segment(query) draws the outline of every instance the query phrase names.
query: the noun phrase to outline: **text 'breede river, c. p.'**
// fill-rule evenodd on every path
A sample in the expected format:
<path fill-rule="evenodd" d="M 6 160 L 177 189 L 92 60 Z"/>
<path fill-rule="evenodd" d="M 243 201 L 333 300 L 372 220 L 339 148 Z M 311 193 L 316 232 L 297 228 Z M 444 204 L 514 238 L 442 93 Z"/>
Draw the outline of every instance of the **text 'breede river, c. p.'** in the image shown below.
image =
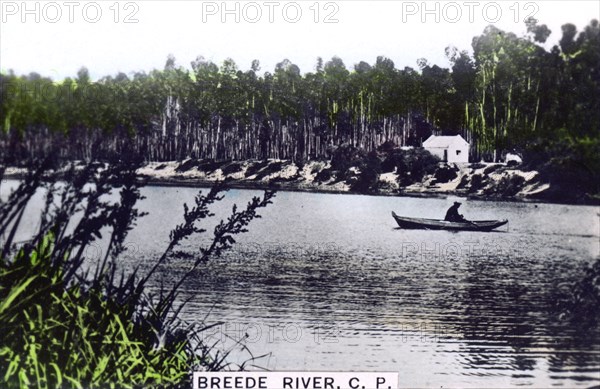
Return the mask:
<path fill-rule="evenodd" d="M 398 373 L 388 372 L 306 372 L 282 372 L 254 373 L 250 372 L 242 373 L 202 373 L 196 372 L 193 377 L 194 389 L 306 389 L 310 388 L 315 389 L 394 389 L 398 387 Z"/>

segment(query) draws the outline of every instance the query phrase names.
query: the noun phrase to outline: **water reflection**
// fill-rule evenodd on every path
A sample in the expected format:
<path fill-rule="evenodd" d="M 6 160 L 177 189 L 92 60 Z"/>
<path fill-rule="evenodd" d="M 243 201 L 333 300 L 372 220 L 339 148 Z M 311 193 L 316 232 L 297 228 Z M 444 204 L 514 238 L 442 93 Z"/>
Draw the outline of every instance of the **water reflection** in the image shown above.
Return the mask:
<path fill-rule="evenodd" d="M 214 261 L 187 284 L 188 291 L 202 290 L 210 285 L 210 299 L 236 320 L 252 318 L 256 314 L 274 328 L 293 325 L 303 329 L 306 337 L 312 340 L 319 331 L 335 334 L 336 346 L 325 350 L 312 369 L 326 369 L 335 366 L 330 355 L 348 355 L 348 349 L 357 349 L 350 355 L 375 358 L 371 350 L 385 350 L 386 359 L 373 358 L 349 360 L 346 368 L 374 367 L 382 369 L 399 369 L 403 375 L 412 374 L 399 364 L 417 351 L 431 354 L 442 382 L 453 382 L 455 374 L 468 378 L 461 385 L 481 383 L 480 378 L 501 384 L 505 378 L 512 385 L 544 385 L 554 380 L 573 384 L 598 380 L 599 354 L 597 350 L 599 343 L 597 328 L 579 328 L 570 322 L 561 322 L 553 307 L 553 287 L 572 267 L 565 259 L 550 266 L 539 266 L 540 259 L 516 260 L 520 255 L 501 257 L 474 256 L 449 260 L 432 255 L 413 260 L 397 254 L 386 260 L 386 252 L 374 247 L 364 251 L 353 248 L 345 250 L 338 246 L 312 252 L 308 248 L 304 256 L 298 256 L 299 249 L 269 244 L 267 249 L 250 256 L 243 248 Z M 289 342 L 280 336 L 279 342 L 267 342 L 278 356 L 285 352 Z M 313 353 L 317 347 L 315 342 L 299 339 L 293 343 L 304 342 L 304 353 Z M 444 353 L 456 364 L 451 370 Z M 295 361 L 281 368 L 293 368 Z"/>

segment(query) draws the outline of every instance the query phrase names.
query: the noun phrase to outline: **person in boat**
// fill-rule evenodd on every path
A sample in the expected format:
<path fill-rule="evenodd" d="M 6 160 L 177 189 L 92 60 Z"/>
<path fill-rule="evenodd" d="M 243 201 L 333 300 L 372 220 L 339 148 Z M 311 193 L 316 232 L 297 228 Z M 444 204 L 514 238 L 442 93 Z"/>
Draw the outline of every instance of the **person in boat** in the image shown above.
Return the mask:
<path fill-rule="evenodd" d="M 459 213 L 458 210 L 461 204 L 460 202 L 454 202 L 454 205 L 453 205 L 449 208 L 447 212 L 444 220 L 446 221 L 455 222 L 464 222 L 468 221 L 464 218 L 464 216 Z"/>

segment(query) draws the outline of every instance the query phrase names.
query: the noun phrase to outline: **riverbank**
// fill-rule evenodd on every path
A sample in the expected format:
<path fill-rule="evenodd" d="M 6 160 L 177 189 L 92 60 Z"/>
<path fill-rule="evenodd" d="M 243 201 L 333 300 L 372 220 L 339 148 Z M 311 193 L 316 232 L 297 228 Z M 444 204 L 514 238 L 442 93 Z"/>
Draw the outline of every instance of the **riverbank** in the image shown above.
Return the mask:
<path fill-rule="evenodd" d="M 542 202 L 579 204 L 600 204 L 598 199 L 561 191 L 542 179 L 539 171 L 522 169 L 518 166 L 494 163 L 446 164 L 440 163 L 433 173 L 424 175 L 420 180 L 407 184 L 396 171 L 378 173 L 372 178 L 373 182 L 366 190 L 357 190 L 355 183 L 360 180 L 363 174 L 359 167 L 351 166 L 344 172 L 333 170 L 330 161 L 312 161 L 302 164 L 286 160 L 236 161 L 219 162 L 188 159 L 183 161 L 153 162 L 147 164 L 137 170 L 139 176 L 147 185 L 197 187 L 207 187 L 218 181 L 228 180 L 228 187 L 240 189 L 272 189 L 288 191 L 345 194 L 361 194 L 385 196 L 434 197 L 454 196 L 480 200 Z M 9 167 L 4 171 L 4 178 L 22 178 L 26 169 Z"/>
<path fill-rule="evenodd" d="M 153 185 L 202 187 L 210 185 L 219 180 L 228 180 L 230 187 L 246 189 L 273 189 L 291 191 L 330 193 L 346 193 L 388 196 L 435 197 L 457 196 L 483 200 L 497 200 L 567 202 L 551 196 L 551 184 L 543 182 L 538 171 L 526 171 L 503 164 L 485 163 L 458 165 L 441 164 L 435 173 L 424 176 L 422 180 L 406 186 L 400 184 L 399 175 L 395 172 L 379 173 L 375 187 L 367 191 L 352 190 L 352 184 L 361 174 L 360 168 L 355 167 L 349 168 L 350 174 L 341 179 L 339 174 L 331 169 L 331 163 L 327 161 L 312 161 L 300 165 L 294 162 L 280 160 L 227 162 L 223 163 L 204 161 L 187 160 L 182 162 L 150 163 L 138 170 L 138 174 Z"/>

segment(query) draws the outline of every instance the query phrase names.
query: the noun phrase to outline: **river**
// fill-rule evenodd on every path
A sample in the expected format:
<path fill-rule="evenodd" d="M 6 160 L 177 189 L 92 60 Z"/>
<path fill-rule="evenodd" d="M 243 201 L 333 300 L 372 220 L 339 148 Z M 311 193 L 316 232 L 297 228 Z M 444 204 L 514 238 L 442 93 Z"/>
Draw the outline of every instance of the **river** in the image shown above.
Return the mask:
<path fill-rule="evenodd" d="M 230 352 L 229 360 L 249 368 L 292 371 L 399 371 L 401 387 L 587 387 L 600 384 L 600 339 L 598 328 L 591 328 L 556 312 L 554 296 L 567 283 L 581 279 L 584 266 L 597 258 L 600 251 L 599 207 L 565 205 L 463 200 L 461 211 L 469 219 L 508 219 L 510 224 L 493 233 L 399 230 L 390 214 L 393 209 L 399 215 L 441 219 L 454 199 L 395 197 L 279 192 L 271 205 L 260 212 L 263 217 L 252 222 L 247 233 L 236 237 L 238 241 L 232 250 L 212 260 L 183 285 L 182 298 L 190 298 L 182 314 L 185 320 L 220 324 L 204 332 L 206 342 L 220 341 L 216 349 Z M 145 187 L 140 208 L 149 213 L 129 235 L 126 264 L 147 266 L 166 248 L 169 230 L 182 221 L 183 202 L 191 204 L 198 189 L 167 187 Z M 242 205 L 261 191 L 231 190 L 223 201 L 215 205 L 216 219 L 227 215 L 233 203 Z M 159 273 L 162 281 L 169 285 L 188 267 L 190 259 L 175 259 Z M 187 240 L 180 250 L 194 255 L 207 238 Z M 248 350 L 255 356 L 267 355 L 251 362 Z M 246 349 L 235 342 L 245 337 Z"/>
<path fill-rule="evenodd" d="M 190 298 L 184 313 L 185 319 L 224 323 L 205 332 L 207 340 L 224 340 L 219 349 L 231 351 L 232 360 L 241 364 L 251 356 L 233 343 L 248 334 L 245 344 L 254 355 L 270 354 L 250 364 L 273 370 L 359 371 L 399 371 L 401 386 L 426 387 L 588 386 L 600 383 L 600 337 L 596 329 L 583 328 L 553 311 L 555 293 L 565 283 L 582 278 L 582 266 L 593 261 L 600 251 L 598 207 L 504 202 L 464 201 L 460 211 L 470 219 L 510 219 L 508 227 L 492 233 L 399 230 L 390 214 L 431 218 L 441 218 L 454 199 L 367 196 L 280 192 L 270 207 L 262 211 L 263 218 L 254 221 L 232 251 L 214 260 L 184 285 L 184 297 Z M 182 220 L 182 203 L 191 204 L 197 190 L 188 188 L 145 187 L 143 209 L 150 213 L 130 236 L 135 258 L 150 256 L 167 245 L 167 231 Z M 218 218 L 227 215 L 232 203 L 244 204 L 259 191 L 232 190 L 215 209 Z M 177 269 L 186 267 L 186 260 L 176 260 L 163 272 L 165 283 L 179 274 Z M 193 254 L 203 240 L 186 242 L 184 250 Z"/>

